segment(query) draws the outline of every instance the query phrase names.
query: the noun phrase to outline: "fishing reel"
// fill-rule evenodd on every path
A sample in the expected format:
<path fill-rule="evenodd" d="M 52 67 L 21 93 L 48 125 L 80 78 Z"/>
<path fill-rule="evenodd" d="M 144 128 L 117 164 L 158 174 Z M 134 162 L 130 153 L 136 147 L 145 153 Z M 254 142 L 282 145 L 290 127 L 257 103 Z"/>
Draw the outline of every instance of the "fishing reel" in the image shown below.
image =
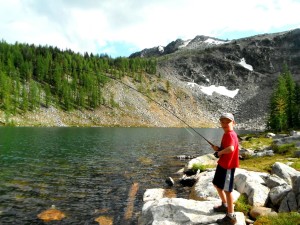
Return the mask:
<path fill-rule="evenodd" d="M 212 154 L 217 158 L 219 158 L 218 153 L 218 151 L 216 151 Z"/>

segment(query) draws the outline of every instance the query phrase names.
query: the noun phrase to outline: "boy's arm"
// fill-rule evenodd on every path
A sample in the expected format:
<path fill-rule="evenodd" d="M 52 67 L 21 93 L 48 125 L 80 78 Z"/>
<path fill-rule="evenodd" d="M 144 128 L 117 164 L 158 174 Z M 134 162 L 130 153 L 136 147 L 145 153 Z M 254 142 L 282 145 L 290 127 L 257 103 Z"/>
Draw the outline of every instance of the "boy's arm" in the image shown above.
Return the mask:
<path fill-rule="evenodd" d="M 228 154 L 233 152 L 234 150 L 234 146 L 229 146 L 217 152 L 219 157 L 224 154 Z"/>

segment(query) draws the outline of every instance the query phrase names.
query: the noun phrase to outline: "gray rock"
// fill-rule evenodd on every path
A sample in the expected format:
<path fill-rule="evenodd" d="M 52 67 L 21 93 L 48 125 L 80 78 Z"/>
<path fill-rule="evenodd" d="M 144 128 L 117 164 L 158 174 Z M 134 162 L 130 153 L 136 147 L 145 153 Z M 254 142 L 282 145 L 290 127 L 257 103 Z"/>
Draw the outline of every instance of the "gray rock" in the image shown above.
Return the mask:
<path fill-rule="evenodd" d="M 269 187 L 271 189 L 278 186 L 282 185 L 287 184 L 287 182 L 281 178 L 276 175 L 277 174 L 273 174 L 271 175 L 266 179 L 266 183 L 267 187 Z"/>
<path fill-rule="evenodd" d="M 298 206 L 297 204 L 296 197 L 293 191 L 290 191 L 287 195 L 282 201 L 279 208 L 278 212 L 294 212 L 298 210 Z"/>
<path fill-rule="evenodd" d="M 216 190 L 216 189 L 212 183 L 213 178 L 215 173 L 215 171 L 214 171 L 207 172 L 209 171 L 201 173 L 196 183 L 193 187 L 191 191 L 190 198 L 197 200 L 219 200 L 219 196 Z M 240 193 L 235 190 L 233 190 L 233 196 L 234 202 L 239 198 L 240 194 Z"/>
<path fill-rule="evenodd" d="M 218 158 L 217 160 L 213 155 L 214 154 L 207 154 L 202 156 L 201 156 L 193 159 L 188 162 L 186 166 L 186 169 L 190 169 L 192 168 L 194 164 L 209 165 L 217 165 Z"/>
<path fill-rule="evenodd" d="M 269 196 L 272 203 L 273 204 L 276 206 L 278 206 L 282 203 L 281 202 L 292 189 L 292 187 L 291 186 L 287 184 L 283 184 L 283 185 L 275 187 L 270 190 Z"/>
<path fill-rule="evenodd" d="M 165 190 L 161 188 L 158 188 L 154 189 L 147 189 L 144 194 L 143 197 L 143 201 L 146 202 L 151 201 L 158 200 L 164 197 L 164 194 Z"/>
<path fill-rule="evenodd" d="M 220 201 L 200 201 L 190 200 L 179 198 L 164 198 L 159 200 L 146 202 L 143 207 L 142 213 L 137 224 L 142 225 L 147 225 L 151 224 L 162 225 L 183 225 L 210 224 L 212 225 L 216 223 L 216 220 L 224 217 L 224 214 L 216 213 L 213 212 L 213 206 L 220 204 Z M 237 219 L 238 221 L 237 225 L 245 225 L 245 218 L 243 213 L 236 212 Z"/>
<path fill-rule="evenodd" d="M 292 177 L 299 176 L 300 176 L 300 172 L 299 172 L 293 168 L 290 167 L 285 164 L 278 162 L 276 162 L 272 167 L 272 169 L 271 174 L 275 174 L 286 181 L 290 186 L 292 183 Z"/>
<path fill-rule="evenodd" d="M 248 202 L 254 206 L 263 206 L 267 203 L 269 191 L 269 187 L 266 187 L 265 180 L 269 175 L 266 173 L 261 173 L 248 171 L 241 169 L 237 169 L 234 184 L 235 182 L 235 189 L 241 193 L 245 193 L 248 197 Z"/>

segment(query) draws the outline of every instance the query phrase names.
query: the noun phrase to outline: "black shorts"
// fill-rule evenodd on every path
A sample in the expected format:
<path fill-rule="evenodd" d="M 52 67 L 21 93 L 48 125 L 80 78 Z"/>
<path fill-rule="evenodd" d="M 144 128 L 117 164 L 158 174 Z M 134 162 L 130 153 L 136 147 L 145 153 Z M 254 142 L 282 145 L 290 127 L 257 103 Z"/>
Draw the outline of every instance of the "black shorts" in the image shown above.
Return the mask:
<path fill-rule="evenodd" d="M 218 165 L 216 169 L 216 170 L 212 183 L 219 188 L 223 190 L 228 192 L 232 192 L 233 189 L 234 179 L 235 168 L 231 169 L 225 169 Z"/>

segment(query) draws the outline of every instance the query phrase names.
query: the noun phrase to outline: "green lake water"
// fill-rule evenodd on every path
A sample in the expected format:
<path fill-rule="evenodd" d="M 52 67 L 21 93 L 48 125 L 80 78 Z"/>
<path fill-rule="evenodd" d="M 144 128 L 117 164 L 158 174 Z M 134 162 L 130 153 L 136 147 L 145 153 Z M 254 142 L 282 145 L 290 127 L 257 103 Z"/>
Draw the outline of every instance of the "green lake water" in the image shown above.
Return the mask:
<path fill-rule="evenodd" d="M 113 218 L 114 224 L 124 224 L 124 215 L 128 202 L 128 193 L 133 182 L 139 183 L 139 188 L 134 203 L 134 209 L 130 220 L 126 224 L 137 224 L 137 219 L 143 204 L 142 199 L 144 191 L 149 188 L 166 188 L 165 178 L 172 175 L 187 162 L 176 159 L 176 155 L 202 155 L 211 151 L 210 146 L 200 137 L 192 131 L 182 128 L 28 128 L 0 127 L 0 224 L 24 225 L 45 224 L 37 218 L 38 214 L 54 205 L 68 216 L 61 221 L 50 222 L 46 224 L 98 224 L 93 220 L 100 216 L 109 216 Z M 203 135 L 212 142 L 219 144 L 222 133 L 221 129 L 196 129 Z M 187 191 L 179 186 L 174 187 L 178 196 L 185 196 Z"/>

